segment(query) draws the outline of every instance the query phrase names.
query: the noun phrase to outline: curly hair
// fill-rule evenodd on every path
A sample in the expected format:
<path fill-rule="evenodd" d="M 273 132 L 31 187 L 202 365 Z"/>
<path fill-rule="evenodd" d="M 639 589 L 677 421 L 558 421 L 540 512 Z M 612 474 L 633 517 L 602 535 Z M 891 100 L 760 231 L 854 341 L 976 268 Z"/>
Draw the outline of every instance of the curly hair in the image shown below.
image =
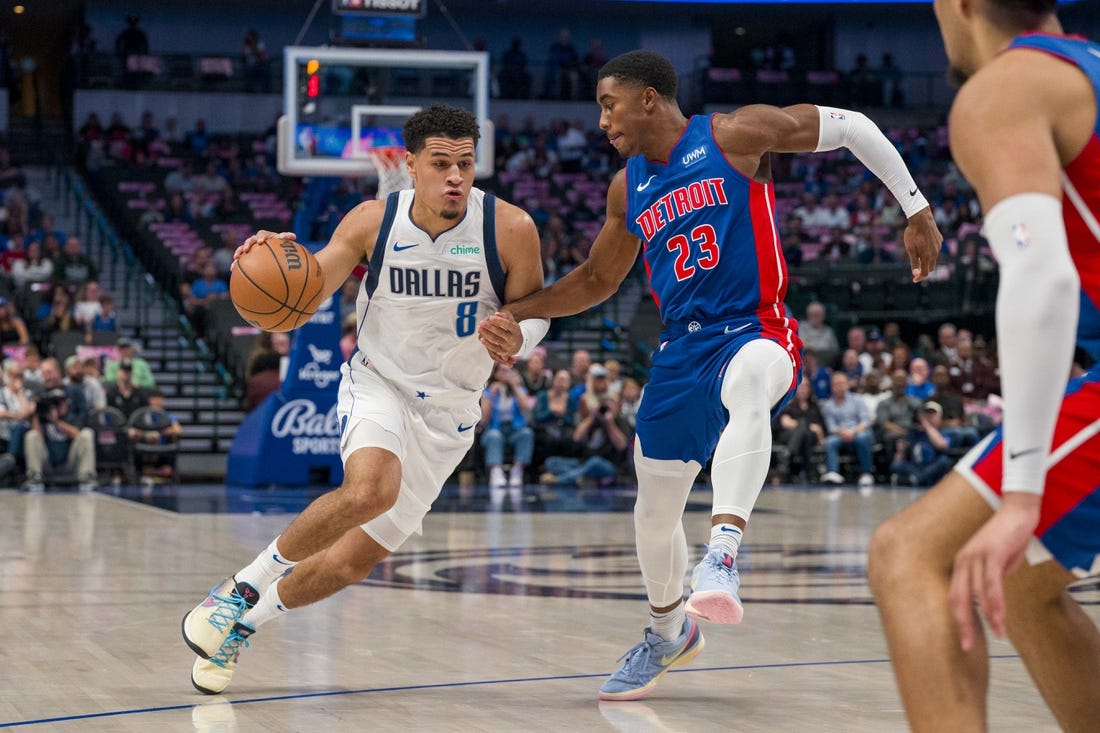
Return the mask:
<path fill-rule="evenodd" d="M 428 137 L 443 137 L 454 140 L 472 138 L 475 145 L 479 142 L 480 130 L 476 118 L 467 110 L 447 105 L 437 104 L 418 111 L 408 118 L 403 127 L 403 133 L 406 149 L 415 155 L 422 151 Z"/>
<path fill-rule="evenodd" d="M 613 77 L 619 81 L 652 88 L 666 98 L 674 99 L 677 91 L 677 75 L 674 67 L 666 58 L 653 52 L 641 50 L 626 53 L 609 60 L 598 72 L 598 81 L 608 77 Z"/>

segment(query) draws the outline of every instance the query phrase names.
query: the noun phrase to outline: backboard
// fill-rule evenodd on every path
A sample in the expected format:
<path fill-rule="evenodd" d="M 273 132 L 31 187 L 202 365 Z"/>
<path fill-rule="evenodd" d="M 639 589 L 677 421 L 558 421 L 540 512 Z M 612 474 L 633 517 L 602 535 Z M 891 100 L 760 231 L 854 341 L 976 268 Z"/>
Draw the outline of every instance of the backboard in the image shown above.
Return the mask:
<path fill-rule="evenodd" d="M 438 102 L 468 109 L 477 119 L 482 132 L 475 161 L 475 175 L 480 178 L 493 174 L 493 128 L 488 116 L 488 55 L 483 52 L 461 52 L 396 49 L 374 49 L 315 47 L 287 47 L 284 52 L 284 113 L 278 124 L 278 170 L 286 176 L 377 176 L 367 151 L 378 146 L 404 145 L 400 132 L 405 119 L 422 108 Z"/>

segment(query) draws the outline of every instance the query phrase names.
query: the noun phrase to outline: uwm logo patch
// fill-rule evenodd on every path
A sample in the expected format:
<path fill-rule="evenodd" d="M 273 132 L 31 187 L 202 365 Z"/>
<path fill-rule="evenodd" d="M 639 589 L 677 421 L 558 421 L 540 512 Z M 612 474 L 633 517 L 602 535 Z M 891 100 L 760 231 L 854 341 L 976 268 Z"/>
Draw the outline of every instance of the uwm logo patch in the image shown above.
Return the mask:
<path fill-rule="evenodd" d="M 704 159 L 707 155 L 707 151 L 705 147 L 700 146 L 682 157 L 682 164 L 685 166 L 690 166 Z"/>

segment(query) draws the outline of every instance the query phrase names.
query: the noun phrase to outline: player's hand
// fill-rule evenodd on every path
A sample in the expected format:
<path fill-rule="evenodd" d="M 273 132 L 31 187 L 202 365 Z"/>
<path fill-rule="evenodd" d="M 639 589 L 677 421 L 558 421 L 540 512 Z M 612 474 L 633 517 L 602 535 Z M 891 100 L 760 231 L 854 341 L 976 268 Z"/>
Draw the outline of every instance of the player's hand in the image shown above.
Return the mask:
<path fill-rule="evenodd" d="M 941 248 L 943 238 L 934 219 L 930 205 L 910 217 L 903 235 L 904 245 L 909 257 L 914 282 L 919 282 L 929 275 L 934 268 Z"/>
<path fill-rule="evenodd" d="M 957 554 L 948 595 L 950 610 L 958 626 L 961 647 L 965 651 L 972 649 L 975 641 L 975 617 L 973 603 L 977 603 L 979 611 L 988 621 L 995 636 L 1002 639 L 1005 634 L 1005 604 L 1003 590 L 1003 579 L 1022 564 L 1027 546 L 1039 521 L 1041 496 L 1022 492 L 1010 492 L 1005 495 L 1002 505 Z"/>
<path fill-rule="evenodd" d="M 498 311 L 478 325 L 479 338 L 493 360 L 499 363 L 514 367 L 516 361 L 515 355 L 523 345 L 523 337 L 518 323 L 511 314 L 504 311 Z"/>
<path fill-rule="evenodd" d="M 283 240 L 295 240 L 297 235 L 293 232 L 284 232 L 278 233 L 265 230 L 260 230 L 246 239 L 235 251 L 231 265 L 231 270 L 235 268 L 237 260 L 247 252 L 254 246 L 271 238 L 275 238 Z"/>

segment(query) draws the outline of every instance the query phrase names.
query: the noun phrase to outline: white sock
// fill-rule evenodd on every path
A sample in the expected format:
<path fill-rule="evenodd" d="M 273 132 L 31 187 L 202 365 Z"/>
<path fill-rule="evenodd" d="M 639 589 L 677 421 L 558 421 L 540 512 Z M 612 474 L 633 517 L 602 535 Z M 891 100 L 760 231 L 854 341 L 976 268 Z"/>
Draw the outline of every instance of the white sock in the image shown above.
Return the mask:
<path fill-rule="evenodd" d="M 658 614 L 650 609 L 650 631 L 667 641 L 671 641 L 679 637 L 683 632 L 683 627 L 686 617 L 685 605 L 681 603 L 670 611 Z"/>
<path fill-rule="evenodd" d="M 241 621 L 255 629 L 261 625 L 275 618 L 285 614 L 288 610 L 283 606 L 278 593 L 278 578 L 267 586 L 255 606 L 244 614 Z"/>
<path fill-rule="evenodd" d="M 278 550 L 277 545 L 278 537 L 247 566 L 234 575 L 236 581 L 248 583 L 262 595 L 270 584 L 298 563 L 285 558 Z"/>
<path fill-rule="evenodd" d="M 729 554 L 736 559 L 738 550 L 742 540 L 743 533 L 741 529 L 734 524 L 726 523 L 722 523 L 712 527 L 708 550 L 721 549 L 725 554 Z"/>

